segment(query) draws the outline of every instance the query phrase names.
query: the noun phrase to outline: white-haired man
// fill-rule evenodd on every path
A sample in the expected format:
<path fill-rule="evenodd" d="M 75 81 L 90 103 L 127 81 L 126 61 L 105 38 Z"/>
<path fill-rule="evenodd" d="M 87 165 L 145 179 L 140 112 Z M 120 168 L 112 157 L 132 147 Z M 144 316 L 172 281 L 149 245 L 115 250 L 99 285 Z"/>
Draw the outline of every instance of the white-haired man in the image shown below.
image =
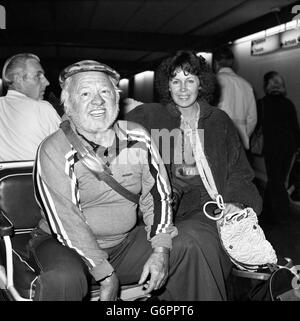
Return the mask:
<path fill-rule="evenodd" d="M 159 297 L 166 300 L 199 300 L 201 271 L 198 264 L 200 248 L 196 240 L 182 229 L 179 233 L 173 222 L 170 201 L 170 187 L 165 169 L 157 150 L 147 132 L 137 124 L 125 121 L 117 121 L 119 96 L 118 86 L 119 74 L 108 66 L 95 61 L 88 60 L 76 63 L 66 68 L 60 75 L 61 95 L 65 110 L 62 124 L 60 129 L 43 141 L 38 151 L 35 168 L 36 197 L 40 204 L 42 216 L 39 226 L 33 233 L 29 245 L 41 269 L 42 273 L 35 283 L 35 299 L 46 300 L 82 300 L 87 293 L 90 278 L 100 286 L 100 301 L 117 300 L 120 284 L 128 284 L 138 282 L 146 285 L 145 294 L 157 290 Z M 99 161 L 103 165 L 99 175 L 106 173 L 132 195 L 138 196 L 138 202 L 130 200 L 97 176 L 86 166 L 85 161 L 90 153 L 95 153 Z M 144 225 L 137 225 L 137 206 L 142 213 Z M 82 145 L 87 152 L 87 156 L 81 156 Z"/>
<path fill-rule="evenodd" d="M 48 102 L 43 100 L 45 90 L 49 83 L 45 75 L 39 59 L 36 55 L 29 53 L 21 53 L 11 57 L 5 62 L 2 73 L 2 78 L 4 86 L 8 89 L 6 96 L 0 98 L 0 161 L 34 160 L 38 146 L 43 139 L 58 129 L 61 120 L 54 108 Z"/>

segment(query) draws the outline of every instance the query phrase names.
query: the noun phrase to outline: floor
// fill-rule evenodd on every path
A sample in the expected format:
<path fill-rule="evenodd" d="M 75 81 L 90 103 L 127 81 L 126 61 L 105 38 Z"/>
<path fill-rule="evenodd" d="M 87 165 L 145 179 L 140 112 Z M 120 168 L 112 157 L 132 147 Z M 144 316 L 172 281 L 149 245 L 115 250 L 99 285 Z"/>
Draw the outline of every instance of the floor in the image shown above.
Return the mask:
<path fill-rule="evenodd" d="M 287 186 L 291 186 L 288 189 L 290 197 L 290 202 L 291 214 L 286 218 L 287 222 L 273 225 L 264 223 L 264 212 L 259 217 L 259 222 L 265 233 L 267 238 L 271 243 L 279 256 L 287 256 L 293 259 L 294 264 L 300 264 L 300 176 L 300 154 L 295 154 L 295 158 L 291 165 L 290 171 L 288 175 L 288 181 Z M 263 157 L 252 156 L 251 163 L 255 173 L 256 178 L 254 181 L 262 197 L 263 197 L 267 179 L 266 170 Z"/>
<path fill-rule="evenodd" d="M 262 224 L 262 227 L 265 233 L 267 239 L 270 241 L 278 255 L 291 258 L 295 265 L 300 265 L 300 202 L 291 202 L 290 206 L 292 211 L 291 215 L 287 218 L 287 222 L 273 225 L 267 224 Z"/>
<path fill-rule="evenodd" d="M 290 203 L 291 213 L 284 223 L 280 223 L 272 224 L 265 222 L 262 216 L 259 216 L 259 223 L 263 230 L 267 239 L 272 245 L 275 250 L 278 257 L 286 257 L 292 259 L 294 265 L 300 265 L 300 201 L 296 202 L 291 200 Z M 256 286 L 259 281 L 231 276 L 229 280 L 229 300 L 236 301 L 246 301 L 250 298 L 248 296 L 251 290 Z M 260 214 L 264 216 L 264 213 Z M 258 188 L 260 190 L 259 185 Z"/>

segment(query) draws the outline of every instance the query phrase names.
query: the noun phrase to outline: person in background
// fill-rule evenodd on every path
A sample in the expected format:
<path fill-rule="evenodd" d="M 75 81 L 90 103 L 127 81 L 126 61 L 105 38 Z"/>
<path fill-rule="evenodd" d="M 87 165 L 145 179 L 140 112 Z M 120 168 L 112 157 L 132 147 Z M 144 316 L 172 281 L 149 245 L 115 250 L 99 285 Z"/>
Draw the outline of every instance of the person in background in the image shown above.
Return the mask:
<path fill-rule="evenodd" d="M 290 212 L 289 203 L 289 199 L 286 184 L 291 167 L 291 164 L 296 151 L 300 146 L 300 133 L 295 106 L 291 100 L 286 97 L 286 86 L 283 78 L 277 71 L 269 71 L 264 75 L 263 82 L 263 86 L 265 94 L 263 98 L 259 99 L 257 104 L 258 110 L 258 121 L 257 126 L 262 126 L 264 141 L 264 147 L 263 152 L 267 175 L 267 183 L 265 191 L 264 203 L 265 207 L 264 215 L 267 223 L 278 223 L 287 221 Z"/>
<path fill-rule="evenodd" d="M 142 104 L 143 104 L 143 102 L 135 100 L 136 99 L 130 98 L 126 98 L 123 100 L 124 106 L 124 112 L 127 113 L 136 107 Z"/>
<path fill-rule="evenodd" d="M 59 116 L 62 117 L 64 113 L 63 106 L 63 104 L 61 102 L 59 97 L 57 97 L 53 91 L 49 91 L 48 95 L 45 98 L 55 109 Z"/>
<path fill-rule="evenodd" d="M 120 98 L 119 107 L 120 105 L 120 110 L 118 118 L 120 119 L 124 119 L 126 113 L 127 113 L 136 107 L 144 103 L 139 101 L 138 101 L 132 98 L 127 97 L 125 98 Z"/>
<path fill-rule="evenodd" d="M 4 65 L 2 73 L 3 84 L 8 90 L 6 95 L 0 98 L 0 161 L 34 160 L 38 146 L 43 139 L 58 129 L 61 119 L 51 104 L 43 100 L 45 90 L 49 83 L 45 75 L 39 59 L 36 55 L 29 53 L 20 53 L 7 59 Z"/>
<path fill-rule="evenodd" d="M 234 63 L 234 55 L 231 49 L 227 46 L 223 46 L 213 51 L 213 64 L 220 86 L 220 100 L 218 104 L 218 107 L 227 113 L 234 123 L 240 135 L 244 147 L 247 152 L 249 149 L 249 139 L 256 125 L 257 119 L 257 113 L 256 102 L 252 87 L 247 81 L 235 73 L 233 69 Z"/>
<path fill-rule="evenodd" d="M 69 125 L 69 129 L 89 151 L 94 150 L 105 171 L 129 192 L 139 196 L 138 204 L 128 199 L 99 179 L 83 164 L 82 159 L 61 128 L 43 141 L 38 150 L 35 168 L 36 197 L 42 210 L 42 218 L 29 243 L 29 248 L 42 271 L 35 288 L 35 300 L 83 300 L 91 283 L 98 284 L 100 291 L 100 301 L 115 301 L 119 294 L 119 284 L 130 284 L 138 282 L 145 285 L 145 293 L 155 292 L 161 300 L 186 301 L 199 301 L 202 297 L 201 293 L 214 291 L 209 288 L 202 289 L 203 281 L 213 276 L 203 274 L 201 267 L 202 254 L 200 247 L 185 227 L 174 227 L 170 199 L 171 191 L 166 171 L 156 148 L 148 134 L 142 126 L 126 121 L 116 120 L 119 112 L 119 91 L 117 85 L 120 77 L 118 73 L 108 66 L 95 61 L 85 60 L 71 65 L 64 69 L 60 75 L 60 82 L 62 89 L 61 97 L 65 110 L 62 126 Z M 138 205 L 145 224 L 137 225 L 137 209 Z"/>
<path fill-rule="evenodd" d="M 225 205 L 225 214 L 247 206 L 251 207 L 259 214 L 261 210 L 261 199 L 257 190 L 252 181 L 254 174 L 249 165 L 237 131 L 229 116 L 224 111 L 209 105 L 214 91 L 215 77 L 202 56 L 198 57 L 193 51 L 180 51 L 173 55 L 163 60 L 155 74 L 155 87 L 158 92 L 161 103 L 142 104 L 126 114 L 126 119 L 141 124 L 149 131 L 159 149 L 170 179 L 173 191 L 173 204 L 176 226 L 184 226 L 199 244 L 202 250 L 202 256 L 199 262 L 199 270 L 203 278 L 201 298 L 205 300 L 226 300 L 227 296 L 225 283 L 231 269 L 231 265 L 220 243 L 216 227 L 216 223 L 204 215 L 203 206 L 208 202 L 214 200 L 217 195 L 222 195 Z"/>

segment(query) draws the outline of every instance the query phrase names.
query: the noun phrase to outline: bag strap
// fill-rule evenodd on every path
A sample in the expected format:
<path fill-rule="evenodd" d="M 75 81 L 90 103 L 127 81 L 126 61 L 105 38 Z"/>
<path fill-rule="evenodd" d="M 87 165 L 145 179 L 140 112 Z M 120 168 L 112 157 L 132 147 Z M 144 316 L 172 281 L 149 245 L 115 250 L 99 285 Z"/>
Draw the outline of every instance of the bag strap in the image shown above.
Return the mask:
<path fill-rule="evenodd" d="M 213 201 L 209 201 L 204 204 L 203 209 L 204 214 L 209 218 L 217 221 L 223 217 L 224 215 L 225 206 L 222 195 L 218 191 L 212 172 L 205 154 L 204 150 L 204 146 L 202 146 L 199 135 L 198 130 L 190 130 L 189 137 L 196 163 L 197 168 L 202 181 L 206 190 Z M 207 213 L 206 208 L 210 204 L 216 204 L 221 211 L 218 216 L 212 216 Z"/>
<path fill-rule="evenodd" d="M 104 163 L 101 158 L 97 156 L 93 150 L 88 150 L 82 143 L 78 137 L 72 129 L 68 120 L 61 122 L 60 127 L 71 144 L 78 153 L 83 164 L 87 168 L 95 175 L 98 180 L 103 181 L 118 193 L 127 199 L 134 203 L 139 204 L 139 200 L 140 196 L 131 192 L 118 183 L 111 175 L 111 171 Z"/>
<path fill-rule="evenodd" d="M 197 132 L 195 132 L 189 135 L 191 143 L 195 157 L 196 163 L 200 176 L 207 191 L 213 201 L 208 201 L 204 204 L 203 209 L 204 214 L 210 219 L 218 221 L 224 217 L 225 206 L 222 195 L 218 193 L 217 187 L 210 167 L 207 159 L 199 136 Z M 236 260 L 229 254 L 224 245 L 222 239 L 220 232 L 220 227 L 217 221 L 217 228 L 220 239 L 221 245 L 233 263 L 242 269 L 246 270 L 255 271 L 260 268 L 266 268 L 267 264 L 263 265 L 245 264 Z M 213 204 L 217 205 L 218 209 L 220 210 L 220 214 L 215 216 L 211 216 L 206 210 L 206 208 L 209 204 Z"/>

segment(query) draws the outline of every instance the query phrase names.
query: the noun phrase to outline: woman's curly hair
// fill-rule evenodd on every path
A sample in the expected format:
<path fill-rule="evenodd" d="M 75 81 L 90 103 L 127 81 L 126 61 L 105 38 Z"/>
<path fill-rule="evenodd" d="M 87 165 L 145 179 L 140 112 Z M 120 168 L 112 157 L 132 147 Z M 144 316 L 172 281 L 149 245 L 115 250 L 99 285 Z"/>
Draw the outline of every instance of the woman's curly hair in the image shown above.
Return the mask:
<path fill-rule="evenodd" d="M 173 78 L 176 74 L 175 69 L 180 68 L 185 72 L 195 75 L 199 78 L 200 82 L 200 88 L 198 96 L 198 99 L 205 99 L 208 103 L 212 103 L 215 99 L 215 97 L 217 86 L 217 81 L 216 77 L 207 63 L 205 59 L 201 56 L 197 56 L 195 52 L 191 51 L 185 51 L 181 50 L 174 55 L 163 60 L 156 70 L 155 77 L 155 88 L 158 94 L 161 103 L 166 104 L 172 102 L 172 98 L 170 94 L 169 87 L 169 80 Z"/>

